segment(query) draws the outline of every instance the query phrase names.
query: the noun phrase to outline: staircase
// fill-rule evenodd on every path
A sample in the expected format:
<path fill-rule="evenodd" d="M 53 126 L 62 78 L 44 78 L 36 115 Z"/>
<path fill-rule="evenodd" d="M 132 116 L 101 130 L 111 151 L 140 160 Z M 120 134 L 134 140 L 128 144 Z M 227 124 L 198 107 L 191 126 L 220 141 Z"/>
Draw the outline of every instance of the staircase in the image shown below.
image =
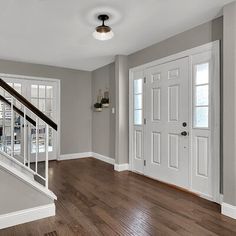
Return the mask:
<path fill-rule="evenodd" d="M 0 78 L 0 229 L 36 220 L 55 215 L 55 205 L 54 201 L 57 199 L 54 193 L 48 189 L 48 184 L 49 143 L 53 130 L 57 131 L 57 124 L 48 117 L 4 81 Z"/>

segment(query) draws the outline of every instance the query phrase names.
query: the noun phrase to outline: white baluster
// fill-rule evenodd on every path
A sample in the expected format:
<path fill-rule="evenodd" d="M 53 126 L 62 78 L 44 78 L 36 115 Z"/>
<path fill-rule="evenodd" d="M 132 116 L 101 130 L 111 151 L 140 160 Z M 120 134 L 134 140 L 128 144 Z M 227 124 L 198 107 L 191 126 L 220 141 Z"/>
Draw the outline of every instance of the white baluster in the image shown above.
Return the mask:
<path fill-rule="evenodd" d="M 27 150 L 27 130 L 26 115 L 26 108 L 24 105 L 24 123 L 23 121 L 24 125 L 24 165 L 26 164 L 27 154 L 28 153 Z"/>
<path fill-rule="evenodd" d="M 36 152 L 35 163 L 36 161 L 35 166 L 36 164 L 35 168 L 35 172 L 38 173 L 38 159 L 39 145 L 39 141 L 38 143 L 39 139 L 38 141 L 39 137 L 39 120 L 37 116 L 36 121 L 36 134 L 35 132 L 36 138 Z"/>
<path fill-rule="evenodd" d="M 13 107 L 14 99 L 12 95 L 11 97 L 11 155 L 13 158 L 14 154 L 14 111 Z"/>
<path fill-rule="evenodd" d="M 30 168 L 31 158 L 32 141 L 32 131 L 30 123 L 29 126 L 27 128 L 28 137 L 27 139 L 27 143 L 30 142 L 30 145 L 29 143 L 27 147 L 28 159 L 28 168 Z"/>
<path fill-rule="evenodd" d="M 5 127 L 6 119 L 5 120 L 6 113 L 6 106 L 4 102 L 3 104 L 3 112 L 4 110 L 3 117 L 3 132 L 2 130 L 3 134 L 3 151 L 7 153 L 7 151 L 6 144 L 7 146 L 6 141 L 6 131 Z"/>
<path fill-rule="evenodd" d="M 48 188 L 48 146 L 49 136 L 48 138 L 49 134 L 49 128 L 47 123 L 46 125 L 45 140 L 45 149 L 46 153 L 45 168 L 45 177 L 46 181 L 45 179 L 46 183 L 45 184 L 46 188 Z"/>

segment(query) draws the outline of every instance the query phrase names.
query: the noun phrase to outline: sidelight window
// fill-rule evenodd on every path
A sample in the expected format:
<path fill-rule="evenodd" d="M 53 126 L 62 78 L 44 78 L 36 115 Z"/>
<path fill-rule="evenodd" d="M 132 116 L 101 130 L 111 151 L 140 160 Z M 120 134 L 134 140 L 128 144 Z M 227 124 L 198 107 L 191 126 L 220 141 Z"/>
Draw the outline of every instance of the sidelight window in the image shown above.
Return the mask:
<path fill-rule="evenodd" d="M 194 72 L 194 97 L 193 101 L 194 109 L 194 118 L 193 122 L 195 128 L 209 128 L 209 62 L 201 64 L 195 65 Z"/>
<path fill-rule="evenodd" d="M 142 125 L 143 115 L 143 79 L 138 79 L 134 80 L 134 125 Z"/>

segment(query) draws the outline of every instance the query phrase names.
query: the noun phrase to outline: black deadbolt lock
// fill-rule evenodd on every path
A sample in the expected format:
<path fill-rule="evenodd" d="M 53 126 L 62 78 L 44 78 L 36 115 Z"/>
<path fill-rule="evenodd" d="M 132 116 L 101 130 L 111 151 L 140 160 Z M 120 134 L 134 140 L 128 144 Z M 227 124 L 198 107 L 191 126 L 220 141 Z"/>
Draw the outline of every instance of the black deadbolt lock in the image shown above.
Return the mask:
<path fill-rule="evenodd" d="M 182 127 L 184 127 L 188 126 L 187 125 L 186 121 L 185 123 L 184 121 L 182 125 L 184 126 Z"/>

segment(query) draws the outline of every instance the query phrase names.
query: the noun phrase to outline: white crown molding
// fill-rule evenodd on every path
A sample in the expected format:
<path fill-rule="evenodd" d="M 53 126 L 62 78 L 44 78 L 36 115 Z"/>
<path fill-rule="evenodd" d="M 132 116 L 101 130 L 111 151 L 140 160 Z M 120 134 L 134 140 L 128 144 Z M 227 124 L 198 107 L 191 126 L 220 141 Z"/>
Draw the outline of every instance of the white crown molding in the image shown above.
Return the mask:
<path fill-rule="evenodd" d="M 221 213 L 224 215 L 225 215 L 234 219 L 236 219 L 236 206 L 231 205 L 227 203 L 223 202 L 222 205 Z"/>
<path fill-rule="evenodd" d="M 2 229 L 20 224 L 37 220 L 52 216 L 55 216 L 55 205 L 54 203 L 46 205 L 37 207 L 36 207 L 24 210 L 18 211 L 11 213 L 0 215 L 0 229 Z"/>
<path fill-rule="evenodd" d="M 124 171 L 130 170 L 129 169 L 129 164 L 127 163 L 123 164 L 114 164 L 114 170 L 119 172 Z"/>

